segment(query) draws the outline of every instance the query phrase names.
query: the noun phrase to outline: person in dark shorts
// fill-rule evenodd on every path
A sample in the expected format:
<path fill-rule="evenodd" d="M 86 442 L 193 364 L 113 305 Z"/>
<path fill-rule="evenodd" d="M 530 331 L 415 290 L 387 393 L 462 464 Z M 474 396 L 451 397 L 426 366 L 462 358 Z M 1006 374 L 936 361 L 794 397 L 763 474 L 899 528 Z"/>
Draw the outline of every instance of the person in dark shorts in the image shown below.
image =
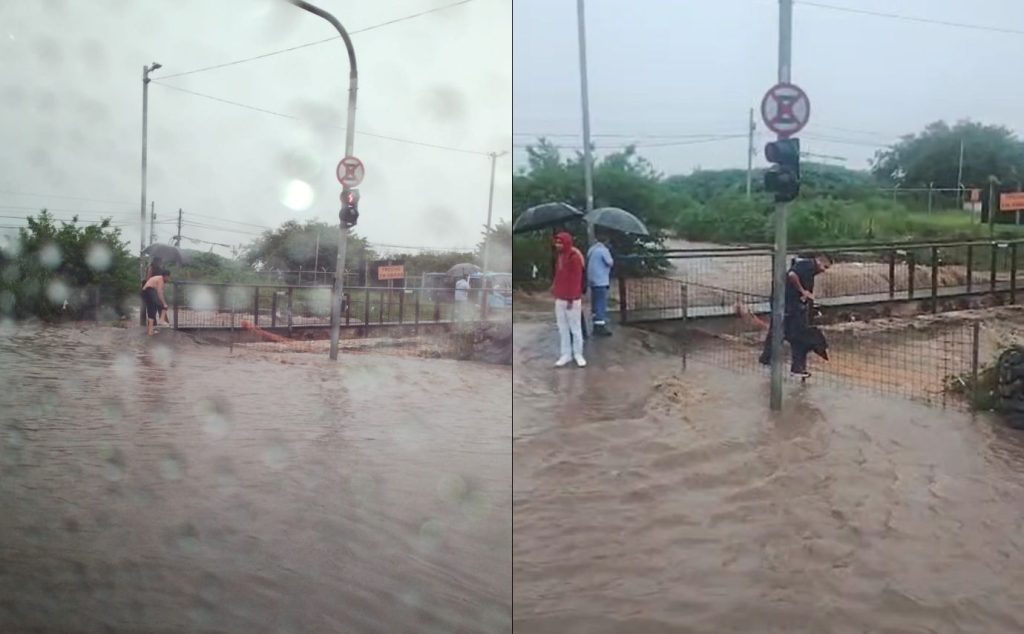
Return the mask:
<path fill-rule="evenodd" d="M 142 296 L 146 311 L 147 334 L 151 336 L 156 334 L 155 326 L 160 315 L 163 311 L 165 323 L 167 319 L 166 314 L 167 305 L 164 293 L 165 284 L 171 278 L 170 270 L 164 269 L 160 273 L 149 278 L 143 287 Z"/>
<path fill-rule="evenodd" d="M 785 301 L 783 327 L 784 339 L 790 342 L 792 355 L 791 366 L 791 373 L 806 378 L 809 374 L 807 367 L 807 355 L 814 350 L 805 341 L 804 333 L 810 326 L 811 310 L 813 306 L 815 277 L 829 269 L 831 265 L 831 259 L 825 254 L 819 254 L 812 258 L 794 258 L 786 278 Z M 762 365 L 771 365 L 771 332 L 770 327 L 759 360 Z"/>

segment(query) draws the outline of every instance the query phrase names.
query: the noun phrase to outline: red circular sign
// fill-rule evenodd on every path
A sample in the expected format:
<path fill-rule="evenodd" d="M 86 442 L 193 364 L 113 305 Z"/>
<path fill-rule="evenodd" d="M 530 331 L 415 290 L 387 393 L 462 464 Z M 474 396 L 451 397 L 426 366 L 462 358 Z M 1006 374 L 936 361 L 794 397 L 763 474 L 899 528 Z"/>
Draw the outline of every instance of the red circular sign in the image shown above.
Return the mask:
<path fill-rule="evenodd" d="M 810 101 L 804 90 L 793 84 L 781 83 L 774 86 L 767 91 L 762 101 L 761 110 L 762 117 L 766 126 L 781 137 L 785 138 L 797 133 L 808 123 L 810 112 Z"/>
<path fill-rule="evenodd" d="M 349 156 L 342 159 L 339 163 L 336 170 L 336 174 L 339 181 L 344 187 L 349 188 L 357 187 L 362 181 L 365 174 L 365 170 L 364 166 L 360 160 L 353 156 Z"/>

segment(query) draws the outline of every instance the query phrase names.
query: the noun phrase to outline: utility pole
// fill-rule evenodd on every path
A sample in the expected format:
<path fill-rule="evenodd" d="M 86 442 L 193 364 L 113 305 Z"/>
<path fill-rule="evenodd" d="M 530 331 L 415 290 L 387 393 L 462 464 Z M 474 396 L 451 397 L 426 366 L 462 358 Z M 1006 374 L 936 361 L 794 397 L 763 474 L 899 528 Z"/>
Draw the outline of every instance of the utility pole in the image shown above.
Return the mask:
<path fill-rule="evenodd" d="M 931 214 L 933 210 L 933 201 L 934 183 L 929 181 L 928 192 L 928 197 L 927 201 L 928 207 L 928 213 Z"/>
<path fill-rule="evenodd" d="M 964 190 L 962 181 L 964 150 L 963 138 L 961 137 L 960 141 L 958 166 L 957 181 L 958 202 L 961 210 L 963 209 Z M 974 213 L 972 208 L 971 214 L 973 220 Z"/>
<path fill-rule="evenodd" d="M 180 248 L 182 227 L 182 222 L 183 214 L 182 209 L 179 208 L 178 214 L 177 229 L 177 233 L 175 239 L 175 246 Z"/>
<path fill-rule="evenodd" d="M 159 63 L 153 62 L 150 66 L 143 66 L 142 82 L 143 86 L 142 121 L 141 183 L 140 228 L 140 242 L 139 275 L 140 280 L 145 277 L 145 266 L 143 250 L 145 249 L 145 224 L 147 189 L 147 158 L 148 126 L 148 94 L 149 74 L 162 67 Z M 145 326 L 145 307 L 140 307 L 140 324 Z"/>
<path fill-rule="evenodd" d="M 317 276 L 319 271 L 318 262 L 319 250 L 320 232 L 318 232 L 316 236 L 315 250 L 314 263 L 314 283 L 316 283 L 316 274 Z"/>
<path fill-rule="evenodd" d="M 486 230 L 482 262 L 484 272 L 489 271 L 489 257 L 491 237 L 490 235 L 492 219 L 496 165 L 497 158 L 506 154 L 504 150 L 500 153 L 493 152 L 489 153 L 491 160 L 491 170 Z"/>
<path fill-rule="evenodd" d="M 593 245 L 595 241 L 594 227 L 590 215 L 594 208 L 593 177 L 593 159 L 591 149 L 591 140 L 586 52 L 586 33 L 584 0 L 577 0 L 578 34 L 580 65 L 581 93 L 583 137 L 584 168 L 586 211 L 587 215 L 586 222 L 588 245 Z"/>
<path fill-rule="evenodd" d="M 754 109 L 750 107 L 749 114 L 748 139 L 747 160 L 746 195 L 748 201 L 751 197 L 752 185 L 752 163 L 754 154 L 753 137 L 755 129 L 754 116 Z"/>
<path fill-rule="evenodd" d="M 994 221 L 998 206 L 995 195 L 995 185 L 999 183 L 998 177 L 991 175 L 989 177 L 989 190 L 988 221 L 990 232 L 990 238 L 994 237 Z"/>
<path fill-rule="evenodd" d="M 303 0 L 289 0 L 292 4 L 328 21 L 338 32 L 346 46 L 349 63 L 349 87 L 345 147 L 345 157 L 353 156 L 354 147 L 355 119 L 358 85 L 358 75 L 356 58 L 353 45 L 348 33 L 342 25 L 332 14 Z M 339 222 L 339 234 L 331 312 L 330 360 L 337 360 L 340 334 L 340 319 L 344 285 L 344 266 L 347 246 L 348 228 L 344 222 Z"/>
<path fill-rule="evenodd" d="M 787 238 L 787 202 L 777 202 L 775 208 L 775 228 L 773 262 L 773 292 L 771 330 L 771 351 L 770 408 L 776 412 L 781 409 L 782 403 L 784 319 L 786 276 Z M 791 83 L 792 0 L 779 0 L 778 83 Z"/>
<path fill-rule="evenodd" d="M 151 246 L 155 241 L 155 202 L 151 202 L 150 224 L 149 243 Z"/>

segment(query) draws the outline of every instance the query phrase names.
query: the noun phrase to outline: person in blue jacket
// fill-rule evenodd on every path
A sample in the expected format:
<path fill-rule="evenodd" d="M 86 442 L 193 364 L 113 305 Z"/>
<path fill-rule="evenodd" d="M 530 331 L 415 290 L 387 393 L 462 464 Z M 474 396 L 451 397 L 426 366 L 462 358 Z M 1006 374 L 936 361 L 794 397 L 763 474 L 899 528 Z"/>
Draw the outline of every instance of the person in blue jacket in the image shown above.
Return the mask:
<path fill-rule="evenodd" d="M 607 318 L 608 302 L 610 283 L 610 274 L 615 261 L 605 243 L 603 236 L 598 235 L 594 244 L 588 249 L 587 258 L 587 281 L 591 291 L 591 296 L 593 331 L 595 335 L 604 336 L 610 336 L 611 332 L 608 328 Z"/>

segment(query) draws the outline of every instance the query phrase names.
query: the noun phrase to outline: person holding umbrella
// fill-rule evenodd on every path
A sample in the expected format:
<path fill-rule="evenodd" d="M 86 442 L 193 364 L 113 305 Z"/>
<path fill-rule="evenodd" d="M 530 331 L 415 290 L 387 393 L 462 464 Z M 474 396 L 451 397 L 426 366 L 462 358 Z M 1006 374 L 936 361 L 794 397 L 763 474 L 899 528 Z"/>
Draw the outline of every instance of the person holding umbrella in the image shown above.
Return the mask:
<path fill-rule="evenodd" d="M 557 254 L 552 291 L 555 301 L 556 322 L 560 337 L 560 354 L 555 367 L 563 367 L 573 360 L 579 368 L 586 367 L 586 362 L 583 355 L 582 311 L 582 290 L 584 282 L 584 256 L 574 245 L 572 235 L 563 231 L 555 235 L 554 243 Z"/>
<path fill-rule="evenodd" d="M 602 233 L 595 235 L 595 243 L 588 249 L 586 267 L 587 281 L 591 291 L 591 299 L 593 326 L 593 334 L 600 336 L 610 336 L 611 332 L 607 328 L 607 308 L 610 283 L 610 274 L 614 261 L 610 251 L 605 244 L 606 237 Z"/>

